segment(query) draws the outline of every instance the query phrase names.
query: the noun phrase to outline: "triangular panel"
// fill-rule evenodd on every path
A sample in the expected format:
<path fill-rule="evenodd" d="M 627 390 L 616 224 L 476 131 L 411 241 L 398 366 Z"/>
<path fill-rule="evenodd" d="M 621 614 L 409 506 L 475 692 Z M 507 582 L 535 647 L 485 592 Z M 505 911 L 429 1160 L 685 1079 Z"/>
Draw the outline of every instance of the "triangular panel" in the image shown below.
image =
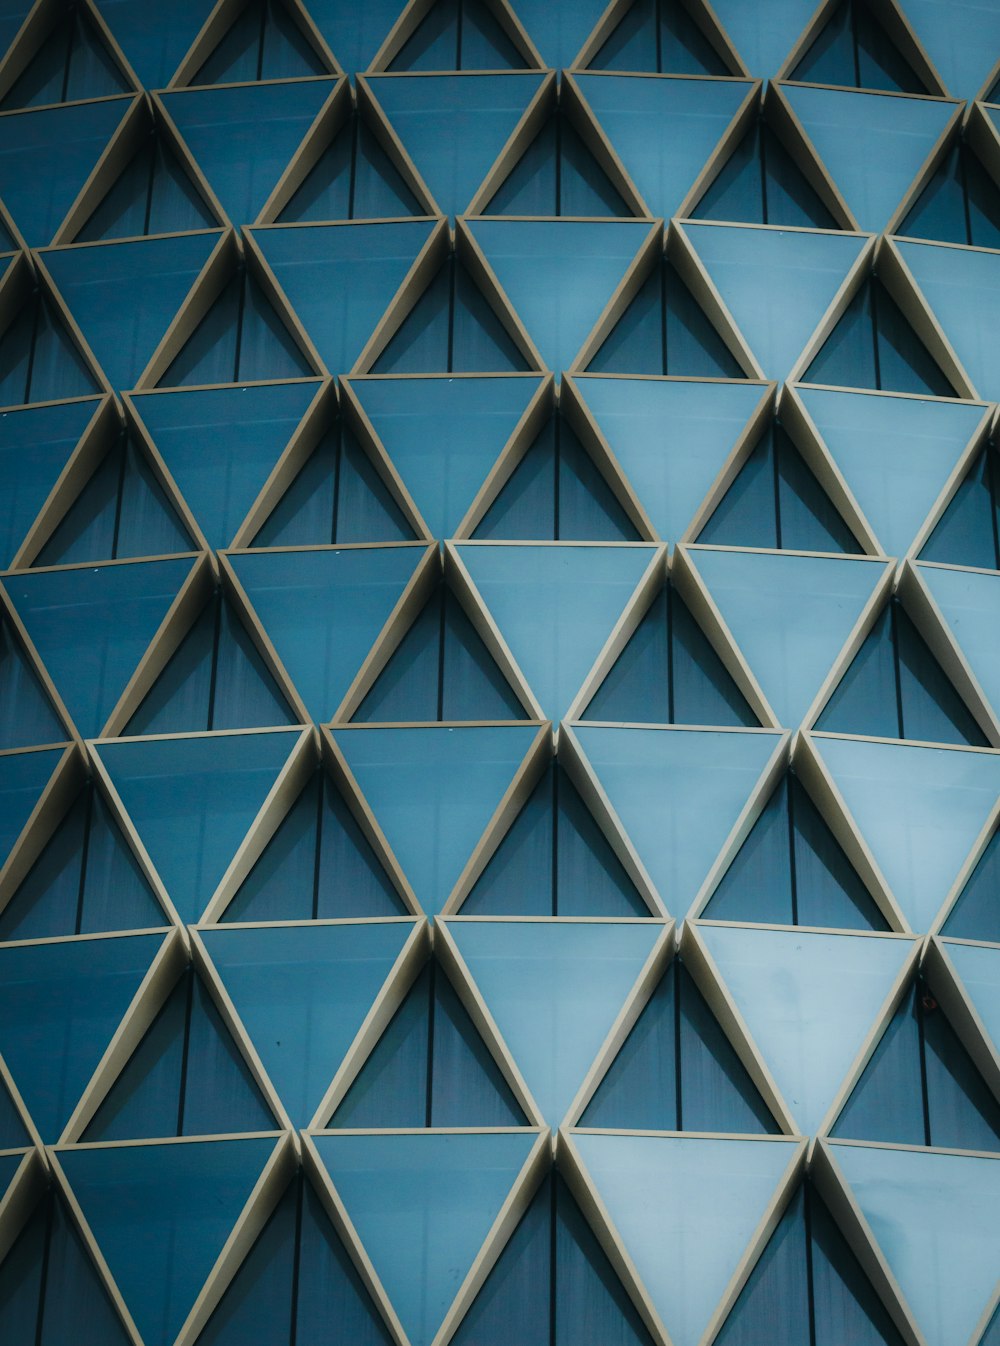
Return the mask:
<path fill-rule="evenodd" d="M 0 754 L 0 858 L 0 866 L 4 865 L 37 804 L 44 789 L 63 755 L 63 748 L 36 751 Z"/>
<path fill-rule="evenodd" d="M 212 10 L 212 0 L 174 0 L 168 13 L 158 11 L 151 14 L 144 0 L 97 0 L 95 7 L 108 26 L 144 89 L 161 89 L 168 85 Z"/>
<path fill-rule="evenodd" d="M 906 18 L 934 65 L 951 96 L 969 100 L 975 98 L 995 65 L 994 52 L 1000 40 L 1000 18 L 991 7 L 968 0 L 905 0 Z"/>
<path fill-rule="evenodd" d="M 763 3 L 748 7 L 739 0 L 715 0 L 714 10 L 750 73 L 756 77 L 773 78 L 781 72 L 793 46 L 814 14 L 816 7 L 812 0 L 767 0 Z"/>
<path fill-rule="evenodd" d="M 995 712 L 1000 713 L 1000 576 L 968 570 L 922 565 L 919 572 L 943 616 L 948 627 Z"/>

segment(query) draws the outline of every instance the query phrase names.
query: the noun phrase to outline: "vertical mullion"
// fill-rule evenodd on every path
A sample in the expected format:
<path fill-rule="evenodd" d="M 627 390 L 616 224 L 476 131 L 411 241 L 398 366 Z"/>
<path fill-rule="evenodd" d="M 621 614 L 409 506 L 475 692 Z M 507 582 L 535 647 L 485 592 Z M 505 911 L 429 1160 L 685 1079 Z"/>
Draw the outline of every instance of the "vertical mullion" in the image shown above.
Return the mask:
<path fill-rule="evenodd" d="M 300 1271 L 302 1236 L 302 1225 L 304 1202 L 304 1190 L 307 1179 L 301 1169 L 296 1180 L 298 1184 L 296 1204 L 295 1231 L 292 1277 L 289 1334 L 289 1346 L 297 1346 L 298 1324 L 298 1298 L 300 1279 Z"/>
<path fill-rule="evenodd" d="M 996 568 L 1000 569 L 1000 520 L 998 520 L 998 509 L 1000 509 L 1000 475 L 997 470 L 996 453 L 989 443 L 986 448 L 986 464 L 987 478 L 990 500 L 991 522 L 994 543 L 995 563 Z"/>
<path fill-rule="evenodd" d="M 312 912 L 312 919 L 317 921 L 321 865 L 323 809 L 326 786 L 325 774 L 321 767 L 318 772 L 319 782 L 316 819 L 316 842 L 314 854 Z"/>
<path fill-rule="evenodd" d="M 333 486 L 333 495 L 330 544 L 337 542 L 339 503 L 342 459 L 343 453 L 343 431 L 342 424 L 338 415 L 335 433 L 334 475 Z"/>
<path fill-rule="evenodd" d="M 792 910 L 792 925 L 799 925 L 797 883 L 797 874 L 795 842 L 794 800 L 791 777 L 786 775 L 788 843 L 789 849 L 790 883 Z"/>
<path fill-rule="evenodd" d="M 437 970 L 436 961 L 432 956 L 429 966 L 429 980 L 428 1041 L 425 1107 L 425 1127 L 430 1128 L 433 1123 L 433 1080 L 434 1064 L 435 1010 Z"/>
<path fill-rule="evenodd" d="M 214 727 L 214 716 L 217 687 L 217 680 L 219 653 L 221 636 L 222 600 L 221 591 L 217 591 L 214 601 L 216 605 L 213 632 L 213 642 L 206 730 L 211 731 Z"/>
<path fill-rule="evenodd" d="M 77 904 L 74 933 L 80 935 L 82 924 L 91 828 L 93 819 L 94 803 L 94 786 L 92 782 L 85 787 L 88 791 L 84 822 Z"/>
<path fill-rule="evenodd" d="M 880 391 L 882 387 L 881 378 L 879 345 L 878 302 L 878 292 L 874 277 L 872 277 L 870 284 L 872 324 L 872 334 L 874 367 L 876 388 Z"/>
<path fill-rule="evenodd" d="M 890 599 L 890 624 L 896 698 L 898 735 L 900 739 L 905 739 L 905 730 L 899 654 L 899 635 L 896 604 Z"/>
<path fill-rule="evenodd" d="M 926 1058 L 925 1026 L 924 1021 L 924 997 L 926 993 L 926 988 L 922 983 L 917 982 L 916 1009 L 918 1025 L 919 1056 L 924 1135 L 924 1144 L 929 1148 L 932 1143 L 929 1104 Z"/>
<path fill-rule="evenodd" d="M 559 812 L 559 772 L 557 764 L 553 759 L 552 766 L 552 855 L 551 860 L 552 868 L 551 891 L 553 917 L 559 917 L 559 867 L 558 852 L 559 830 L 558 824 Z"/>
<path fill-rule="evenodd" d="M 120 533 L 121 516 L 124 493 L 128 451 L 128 441 L 127 432 L 123 430 L 119 436 L 119 442 L 121 455 L 116 496 L 115 512 L 111 553 L 111 560 L 117 559 L 117 551 Z"/>
<path fill-rule="evenodd" d="M 185 1012 L 185 1018 L 177 1112 L 177 1136 L 183 1135 L 184 1115 L 186 1099 L 186 1083 L 188 1067 L 191 1019 L 193 1010 L 194 984 L 196 973 L 193 966 L 189 966 L 186 974 L 188 978 Z"/>

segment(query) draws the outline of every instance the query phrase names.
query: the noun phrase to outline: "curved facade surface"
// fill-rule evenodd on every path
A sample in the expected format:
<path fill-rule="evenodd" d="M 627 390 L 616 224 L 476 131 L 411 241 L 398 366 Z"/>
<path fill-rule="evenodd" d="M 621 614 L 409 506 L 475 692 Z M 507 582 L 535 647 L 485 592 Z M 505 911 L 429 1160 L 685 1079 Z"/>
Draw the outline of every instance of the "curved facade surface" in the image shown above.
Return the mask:
<path fill-rule="evenodd" d="M 290 0 L 7 0 L 0 4 L 0 638 L 0 1342 L 29 1346 L 1000 1346 L 1000 453 L 994 434 L 1000 387 L 1000 4 L 987 0 Z"/>

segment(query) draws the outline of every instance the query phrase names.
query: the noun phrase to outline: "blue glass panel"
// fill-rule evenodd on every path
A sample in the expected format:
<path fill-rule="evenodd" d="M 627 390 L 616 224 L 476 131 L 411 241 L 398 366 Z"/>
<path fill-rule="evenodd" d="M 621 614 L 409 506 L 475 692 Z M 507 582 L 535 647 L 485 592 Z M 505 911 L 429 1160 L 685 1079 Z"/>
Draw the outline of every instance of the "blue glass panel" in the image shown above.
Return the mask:
<path fill-rule="evenodd" d="M 649 225 L 639 221 L 553 221 L 473 220 L 467 225 L 549 369 L 561 370 L 573 361 L 649 232 Z"/>
<path fill-rule="evenodd" d="M 339 130 L 276 218 L 278 223 L 349 219 L 396 218 L 423 213 L 419 203 L 367 124 L 354 115 Z"/>
<path fill-rule="evenodd" d="M 0 1083 L 0 1147 L 5 1149 L 30 1145 L 31 1141 L 22 1119 L 15 1106 L 5 1084 Z M 4 1296 L 0 1290 L 0 1300 Z"/>
<path fill-rule="evenodd" d="M 540 377 L 515 378 L 399 379 L 355 380 L 349 385 L 435 538 L 452 536 L 540 386 Z"/>
<path fill-rule="evenodd" d="M 1000 1043 L 1000 1001 L 997 979 L 998 954 L 995 948 L 955 943 L 949 940 L 945 945 L 946 952 L 958 973 L 961 982 L 974 1006 L 988 1036 L 996 1043 Z M 996 1149 L 996 1144 L 980 1145 L 973 1148 Z M 938 1142 L 934 1143 L 955 1144 L 954 1141 Z"/>
<path fill-rule="evenodd" d="M 601 0 L 588 0 L 569 9 L 549 4 L 544 0 L 517 0 L 514 9 L 547 66 L 568 67 L 576 63 L 576 58 L 587 38 L 604 12 Z"/>
<path fill-rule="evenodd" d="M 578 1134 L 572 1138 L 644 1285 L 675 1346 L 697 1346 L 788 1166 L 794 1161 L 799 1147 L 784 1140 L 721 1140 L 690 1137 Z M 650 1192 L 670 1192 L 670 1200 L 650 1200 Z"/>
<path fill-rule="evenodd" d="M 1000 577 L 953 569 L 921 566 L 920 573 L 987 698 L 994 707 L 1000 706 L 1000 645 L 997 640 L 1000 623 Z"/>
<path fill-rule="evenodd" d="M 848 740 L 823 737 L 813 740 L 835 783 L 910 924 L 916 931 L 925 931 L 932 922 L 985 823 L 1000 788 L 1000 762 L 986 752 Z"/>
<path fill-rule="evenodd" d="M 531 1149 L 537 1135 L 533 1131 L 501 1134 L 318 1135 L 315 1139 L 317 1150 L 413 1346 L 429 1346 Z"/>
<path fill-rule="evenodd" d="M 651 547 L 501 546 L 459 544 L 457 551 L 545 715 L 557 720 L 567 711 L 655 553 Z"/>
<path fill-rule="evenodd" d="M 335 86 L 333 78 L 272 84 L 260 83 L 214 89 L 181 90 L 162 94 L 163 104 L 216 194 L 230 221 L 238 225 L 251 222 L 257 217 L 290 159 Z"/>
<path fill-rule="evenodd" d="M 542 83 L 542 74 L 489 74 L 481 75 L 371 76 L 370 87 L 439 207 L 448 215 L 465 211 Z"/>
<path fill-rule="evenodd" d="M 569 777 L 557 763 L 548 767 L 461 907 L 461 914 L 483 916 L 648 917 L 648 908 Z"/>
<path fill-rule="evenodd" d="M 0 1049 L 29 1111 L 44 1140 L 57 1140 L 163 941 L 160 934 L 49 943 L 12 945 L 0 948 L 0 1017 L 3 1023 Z"/>
<path fill-rule="evenodd" d="M 388 66 L 390 71 L 429 70 L 487 70 L 492 71 L 522 68 L 526 63 L 524 56 L 512 41 L 485 0 L 434 0 L 428 13 Z"/>
<path fill-rule="evenodd" d="M 171 5 L 169 15 L 150 12 L 142 0 L 99 0 L 96 6 L 145 89 L 158 89 L 166 87 L 211 11 L 211 0 L 179 0 Z"/>
<path fill-rule="evenodd" d="M 235 1224 L 275 1146 L 274 1136 L 210 1142 L 64 1150 L 58 1155 L 70 1185 L 131 1314 L 148 1346 L 166 1346 L 174 1340 Z"/>
<path fill-rule="evenodd" d="M 369 0 L 361 10 L 350 0 L 312 0 L 308 11 L 343 69 L 349 72 L 362 71 L 368 68 L 403 8 L 402 0 Z"/>
<path fill-rule="evenodd" d="M 96 410 L 97 401 L 82 400 L 63 404 L 0 413 L 0 489 L 3 493 L 4 509 L 0 525 L 0 563 L 9 565 Z"/>
<path fill-rule="evenodd" d="M 661 932 L 656 924 L 463 922 L 459 918 L 448 927 L 465 962 L 545 1121 L 555 1127 L 562 1121 Z"/>
<path fill-rule="evenodd" d="M 854 496 L 889 555 L 904 556 L 981 420 L 981 408 L 965 404 L 803 388 L 800 394 L 806 408 Z"/>
<path fill-rule="evenodd" d="M 778 76 L 793 45 L 813 15 L 809 0 L 770 0 L 749 9 L 738 0 L 717 0 L 716 11 L 720 21 L 753 76 L 765 78 Z"/>
<path fill-rule="evenodd" d="M 947 0 L 944 4 L 923 0 L 909 0 L 907 14 L 914 31 L 943 80 L 948 92 L 955 98 L 973 99 L 977 96 L 983 84 L 992 72 L 991 50 L 1000 42 L 1000 15 L 969 0 Z"/>
<path fill-rule="evenodd" d="M 41 44 L 2 99 L 2 108 L 18 108 L 97 99 L 129 91 L 131 86 L 99 34 L 86 10 L 75 6 L 49 15 L 48 33 L 41 36 Z"/>
<path fill-rule="evenodd" d="M 375 925 L 357 924 L 203 931 L 203 940 L 237 1012 L 295 1126 L 308 1125 L 413 928 L 410 921 Z"/>
<path fill-rule="evenodd" d="M 861 229 L 876 232 L 883 230 L 937 144 L 956 107 L 943 101 L 789 85 L 782 90 Z"/>
<path fill-rule="evenodd" d="M 333 716 L 424 555 L 424 547 L 404 547 L 233 554 L 230 561 L 280 659 L 315 721 L 324 722 Z"/>
<path fill-rule="evenodd" d="M 105 742 L 98 752 L 117 792 L 173 902 L 184 921 L 196 920 L 207 904 L 274 783 L 298 737 L 297 731 Z M 185 847 L 176 846 L 179 826 L 185 834 Z"/>
<path fill-rule="evenodd" d="M 192 567 L 190 557 L 134 564 L 117 564 L 76 569 L 35 571 L 9 578 L 5 585 L 17 612 L 80 731 L 86 735 L 98 735 Z M 88 658 L 80 659 L 84 648 Z"/>
<path fill-rule="evenodd" d="M 732 80 L 721 83 L 688 79 L 654 79 L 623 76 L 578 75 L 575 79 L 653 216 L 668 218 L 675 215 L 751 88 L 750 82 Z M 669 123 L 671 135 L 663 136 L 662 127 Z"/>
<path fill-rule="evenodd" d="M 684 228 L 696 252 L 767 377 L 782 379 L 788 376 L 863 248 L 865 241 L 852 235 L 804 231 L 798 232 L 691 223 Z"/>
<path fill-rule="evenodd" d="M 813 83 L 921 94 L 929 92 L 907 60 L 896 47 L 874 11 L 854 0 L 843 0 L 834 10 L 827 23 L 794 69 L 792 78 Z"/>
<path fill-rule="evenodd" d="M 326 63 L 320 57 L 291 13 L 284 5 L 273 0 L 250 0 L 236 15 L 229 29 L 190 83 L 208 85 L 243 81 L 288 79 L 328 73 Z"/>
<path fill-rule="evenodd" d="M 7 622 L 0 620 L 0 750 L 4 750 L 58 742 L 66 738 L 67 734 L 36 674 Z"/>
<path fill-rule="evenodd" d="M 835 558 L 811 558 L 789 553 L 747 555 L 731 551 L 698 549 L 689 553 L 733 636 L 746 657 L 780 722 L 792 728 L 800 723 L 884 573 L 886 564 Z"/>
<path fill-rule="evenodd" d="M 440 910 L 513 778 L 537 731 L 533 726 L 498 726 L 336 729 L 332 735 L 425 911 L 434 916 Z"/>
<path fill-rule="evenodd" d="M 972 1339 L 973 1329 L 992 1300 L 997 1278 L 998 1230 L 992 1215 L 1000 1183 L 1000 1161 L 974 1156 L 832 1144 L 830 1148 L 929 1345 L 950 1346 L 951 1342 Z"/>
<path fill-rule="evenodd" d="M 759 386 L 658 379 L 597 378 L 580 376 L 575 384 L 661 538 L 674 542 L 684 535 L 695 513 L 724 466 L 746 424 L 759 403 L 762 391 Z"/>
<path fill-rule="evenodd" d="M 617 26 L 591 61 L 590 68 L 700 75 L 726 75 L 730 72 L 684 5 L 677 0 L 637 0 L 625 12 Z"/>
<path fill-rule="evenodd" d="M 1000 480 L 1000 467 L 995 450 L 987 449 L 978 456 L 952 498 L 921 554 L 923 560 L 1000 570 L 1000 501 L 996 497 L 993 483 Z"/>
<path fill-rule="evenodd" d="M 277 280 L 310 335 L 329 372 L 348 373 L 402 283 L 422 246 L 428 239 L 434 225 L 422 220 L 400 223 L 287 227 L 254 230 L 253 236 Z M 327 296 L 336 292 L 339 304 L 331 308 Z"/>
<path fill-rule="evenodd" d="M 212 547 L 228 546 L 317 392 L 318 383 L 298 382 L 288 384 L 136 396 L 135 405 L 157 448 Z"/>
<path fill-rule="evenodd" d="M 901 737 L 922 741 L 937 741 L 983 747 L 988 746 L 987 738 L 971 714 L 916 627 L 903 610 L 895 612 L 895 625 L 898 660 L 899 692 L 902 726 Z"/>
<path fill-rule="evenodd" d="M 634 214 L 576 129 L 570 117 L 561 106 L 556 108 L 489 201 L 485 213 L 490 215 L 619 216 L 629 217 Z"/>
<path fill-rule="evenodd" d="M 723 220 L 790 226 L 837 228 L 837 222 L 770 125 L 761 117 L 749 128 L 691 213 L 693 218 Z"/>
<path fill-rule="evenodd" d="M 211 232 L 48 251 L 44 254 L 45 265 L 99 363 L 115 389 L 131 389 L 147 364 L 159 342 L 201 272 L 220 236 Z M 121 295 L 129 295 L 127 340 L 123 331 Z"/>
<path fill-rule="evenodd" d="M 44 751 L 0 754 L 0 865 L 5 863 L 11 850 L 25 826 L 58 762 L 62 756 L 62 748 Z"/>
<path fill-rule="evenodd" d="M 0 123 L 0 195 L 28 245 L 35 247 L 49 244 L 131 103 L 131 99 L 99 101 L 70 108 L 54 107 L 5 116 Z"/>
<path fill-rule="evenodd" d="M 942 928 L 943 932 L 955 938 L 981 940 L 1000 943 L 1000 911 L 997 906 L 995 895 L 1000 889 L 1000 833 L 995 831 Z"/>
<path fill-rule="evenodd" d="M 22 308 L 0 337 L 0 401 L 7 405 L 86 396 L 98 391 L 98 385 L 54 308 L 41 292 L 37 292 Z"/>

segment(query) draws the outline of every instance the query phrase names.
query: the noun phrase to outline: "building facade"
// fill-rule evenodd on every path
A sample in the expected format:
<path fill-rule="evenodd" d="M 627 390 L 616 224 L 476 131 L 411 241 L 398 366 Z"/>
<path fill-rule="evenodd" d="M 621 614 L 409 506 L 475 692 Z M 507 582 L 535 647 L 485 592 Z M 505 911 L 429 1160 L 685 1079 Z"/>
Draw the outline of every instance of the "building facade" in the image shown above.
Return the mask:
<path fill-rule="evenodd" d="M 1000 387 L 1000 4 L 993 0 L 311 0 L 0 0 L 0 1342 L 33 1346 L 1000 1346 L 1000 449 L 994 435 Z"/>

